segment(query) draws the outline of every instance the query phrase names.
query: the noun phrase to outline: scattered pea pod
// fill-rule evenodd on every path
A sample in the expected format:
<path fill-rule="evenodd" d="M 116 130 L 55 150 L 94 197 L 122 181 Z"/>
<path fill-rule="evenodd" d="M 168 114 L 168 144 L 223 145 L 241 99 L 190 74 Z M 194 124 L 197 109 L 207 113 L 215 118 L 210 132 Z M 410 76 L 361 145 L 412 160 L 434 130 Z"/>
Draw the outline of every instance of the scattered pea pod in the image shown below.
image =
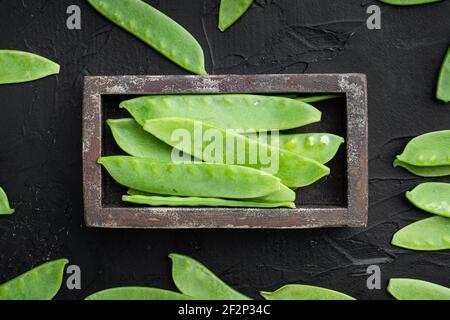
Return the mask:
<path fill-rule="evenodd" d="M 0 84 L 8 84 L 26 82 L 35 80 L 59 73 L 60 67 L 59 65 L 41 56 L 27 52 L 12 50 L 0 50 Z"/>
<path fill-rule="evenodd" d="M 60 259 L 45 263 L 23 274 L 0 285 L 0 300 L 51 300 L 57 293 L 61 287 L 65 265 L 68 263 L 68 259 Z"/>
<path fill-rule="evenodd" d="M 180 293 L 162 289 L 146 287 L 119 287 L 117 288 L 112 288 L 96 292 L 85 298 L 85 300 L 191 300 L 194 299 L 186 295 Z"/>
<path fill-rule="evenodd" d="M 201 75 L 206 74 L 204 63 L 204 54 L 200 45 L 197 41 L 189 32 L 176 22 L 164 14 L 143 1 L 139 0 L 87 0 L 97 11 L 116 24 L 132 34 L 147 44 L 178 65 L 191 72 Z"/>
<path fill-rule="evenodd" d="M 383 2 L 387 4 L 403 6 L 414 5 L 419 5 L 424 4 L 438 2 L 443 0 L 381 0 L 379 1 Z"/>
<path fill-rule="evenodd" d="M 14 209 L 11 209 L 7 196 L 4 190 L 0 187 L 0 215 L 9 215 L 14 213 Z"/>
<path fill-rule="evenodd" d="M 294 98 L 298 101 L 301 101 L 307 103 L 312 103 L 327 100 L 338 98 L 339 98 L 342 96 L 338 94 L 330 94 L 328 95 L 323 95 L 304 97 L 300 97 Z"/>
<path fill-rule="evenodd" d="M 423 183 L 414 188 L 413 190 L 406 193 L 406 198 L 410 201 L 416 206 L 421 209 L 428 212 L 449 218 L 450 218 L 450 184 L 448 183 L 428 182 L 430 183 Z"/>
<path fill-rule="evenodd" d="M 103 165 L 109 173 L 118 183 L 127 187 L 147 192 L 161 194 L 181 196 L 233 198 L 253 198 L 260 197 L 279 190 L 281 185 L 279 179 L 261 171 L 241 166 L 232 166 L 221 164 L 193 163 L 175 163 L 154 161 L 150 159 L 125 156 L 100 157 L 98 163 Z"/>
<path fill-rule="evenodd" d="M 450 165 L 450 130 L 443 130 L 428 133 L 418 136 L 410 141 L 405 148 L 402 154 L 397 156 L 397 159 L 403 162 L 411 165 L 424 167 L 445 166 Z"/>
<path fill-rule="evenodd" d="M 445 287 L 437 284 L 421 280 L 414 279 L 400 278 L 394 278 L 389 280 L 389 284 L 387 290 L 390 294 L 398 300 L 450 300 L 450 288 Z"/>
<path fill-rule="evenodd" d="M 209 207 L 243 207 L 266 208 L 286 207 L 291 208 L 295 208 L 295 204 L 292 202 L 266 202 L 246 201 L 232 200 L 228 199 L 212 198 L 190 197 L 164 196 L 129 195 L 125 195 L 122 197 L 122 201 L 152 206 L 169 206 L 176 207 L 180 206 Z"/>
<path fill-rule="evenodd" d="M 436 95 L 437 99 L 441 100 L 444 102 L 450 102 L 450 47 L 449 47 L 442 64 L 437 83 L 437 88 Z"/>
<path fill-rule="evenodd" d="M 446 166 L 442 166 L 424 167 L 414 166 L 403 162 L 397 159 L 396 158 L 392 166 L 396 167 L 399 166 L 418 176 L 425 177 L 437 177 L 450 175 L 450 165 Z"/>
<path fill-rule="evenodd" d="M 429 251 L 450 249 L 450 219 L 445 217 L 438 216 L 434 216 L 413 223 L 403 228 L 395 233 L 392 240 L 392 244 L 403 248 L 420 251 Z"/>
<path fill-rule="evenodd" d="M 309 104 L 292 99 L 280 97 L 245 94 L 222 94 L 218 95 L 162 95 L 146 96 L 124 101 L 120 104 L 120 108 L 125 108 L 141 126 L 146 120 L 169 117 L 177 117 L 203 121 L 220 128 L 235 129 L 258 131 L 292 129 L 320 121 L 321 117 L 321 112 Z"/>
<path fill-rule="evenodd" d="M 250 298 L 238 292 L 229 286 L 202 264 L 192 258 L 182 255 L 173 253 L 168 256 L 171 258 L 173 264 L 172 269 L 172 278 L 177 288 L 184 294 L 198 299 L 207 300 L 250 300 Z"/>
<path fill-rule="evenodd" d="M 314 286 L 294 284 L 290 284 L 282 287 L 273 292 L 259 292 L 266 300 L 355 300 L 354 298 L 345 294 L 332 290 L 324 288 Z"/>
<path fill-rule="evenodd" d="M 192 155 L 209 163 L 229 163 L 229 164 L 238 164 L 262 170 L 269 165 L 265 163 L 256 154 L 273 156 L 277 152 L 277 171 L 273 174 L 280 178 L 287 187 L 303 187 L 311 184 L 330 173 L 329 168 L 313 160 L 282 149 L 279 149 L 266 144 L 261 144 L 242 135 L 231 133 L 228 131 L 214 127 L 208 124 L 188 119 L 181 118 L 161 118 L 161 119 L 148 120 L 145 122 L 144 129 L 168 144 L 176 148 Z M 207 154 L 211 143 L 205 139 L 202 139 L 199 142 L 197 138 L 203 138 L 203 132 L 218 133 L 215 135 L 215 145 L 222 146 L 218 148 L 214 154 Z M 181 142 L 174 139 L 173 132 L 184 130 L 188 133 Z M 235 152 L 235 148 L 228 148 L 227 142 L 232 142 L 241 147 L 240 152 Z M 197 137 L 196 131 L 202 132 L 202 137 Z"/>
<path fill-rule="evenodd" d="M 220 0 L 219 17 L 219 29 L 223 32 L 232 25 L 246 12 L 253 2 L 253 0 Z"/>

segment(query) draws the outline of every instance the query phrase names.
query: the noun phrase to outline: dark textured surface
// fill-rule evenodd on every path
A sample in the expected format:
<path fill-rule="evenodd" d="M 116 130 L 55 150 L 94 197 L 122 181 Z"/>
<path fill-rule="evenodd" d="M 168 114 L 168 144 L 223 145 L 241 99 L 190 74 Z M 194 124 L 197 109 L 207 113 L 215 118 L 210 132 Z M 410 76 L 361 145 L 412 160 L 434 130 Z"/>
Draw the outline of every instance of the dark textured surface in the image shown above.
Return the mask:
<path fill-rule="evenodd" d="M 392 235 L 398 228 L 427 215 L 412 207 L 402 195 L 422 180 L 399 168 L 391 168 L 392 159 L 411 137 L 429 131 L 448 128 L 450 113 L 449 106 L 434 100 L 435 82 L 440 63 L 450 41 L 450 1 L 423 6 L 402 8 L 382 5 L 382 30 L 370 31 L 365 26 L 367 0 L 313 0 L 257 1 L 240 21 L 223 34 L 216 29 L 218 1 L 150 1 L 189 29 L 204 47 L 209 73 L 359 72 L 368 74 L 369 96 L 370 202 L 369 227 L 364 229 L 233 231 L 202 230 L 156 231 L 87 229 L 83 226 L 81 170 L 81 110 L 82 76 L 89 75 L 156 74 L 186 74 L 182 70 L 100 16 L 83 1 L 0 0 L 0 47 L 26 50 L 41 54 L 62 64 L 61 75 L 32 83 L 0 87 L 1 106 L 0 129 L 0 183 L 8 192 L 17 214 L 0 218 L 0 282 L 48 259 L 65 256 L 81 267 L 83 274 L 82 291 L 62 289 L 58 298 L 81 298 L 95 290 L 113 286 L 138 284 L 174 288 L 170 278 L 170 264 L 166 254 L 173 251 L 187 254 L 199 259 L 236 288 L 257 298 L 257 290 L 272 290 L 286 283 L 298 282 L 324 286 L 344 291 L 360 299 L 379 299 L 390 298 L 384 289 L 371 291 L 366 288 L 365 268 L 372 263 L 381 266 L 383 288 L 390 277 L 415 277 L 449 286 L 450 252 L 420 253 L 392 247 L 389 243 Z M 82 10 L 82 31 L 66 30 L 66 7 L 71 4 L 79 4 Z"/>

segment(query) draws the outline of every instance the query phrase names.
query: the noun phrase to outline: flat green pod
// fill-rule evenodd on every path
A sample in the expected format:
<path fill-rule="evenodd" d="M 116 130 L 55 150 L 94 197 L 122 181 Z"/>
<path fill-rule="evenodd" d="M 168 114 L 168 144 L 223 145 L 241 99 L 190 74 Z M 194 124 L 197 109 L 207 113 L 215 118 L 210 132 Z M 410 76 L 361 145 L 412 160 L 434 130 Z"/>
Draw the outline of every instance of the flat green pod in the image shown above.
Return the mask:
<path fill-rule="evenodd" d="M 390 294 L 398 300 L 450 300 L 450 289 L 448 288 L 434 283 L 421 280 L 404 278 L 393 278 L 389 280 L 389 284 L 387 290 Z"/>
<path fill-rule="evenodd" d="M 449 47 L 447 52 L 442 63 L 437 83 L 437 88 L 436 95 L 437 99 L 441 100 L 444 102 L 450 102 L 450 47 Z"/>
<path fill-rule="evenodd" d="M 97 11 L 117 25 L 129 32 L 166 57 L 183 68 L 191 72 L 201 75 L 206 74 L 204 62 L 204 54 L 202 48 L 196 39 L 184 28 L 175 21 L 169 17 L 145 2 L 140 0 L 87 0 Z"/>
<path fill-rule="evenodd" d="M 395 233 L 391 242 L 392 244 L 403 248 L 420 251 L 430 251 L 450 249 L 450 219 L 445 217 L 438 216 L 434 216 L 413 223 L 401 229 Z"/>
<path fill-rule="evenodd" d="M 450 165 L 446 166 L 423 167 L 415 166 L 405 163 L 397 159 L 395 159 L 393 165 L 395 167 L 399 166 L 407 170 L 413 174 L 418 176 L 425 177 L 438 177 L 450 175 Z"/>
<path fill-rule="evenodd" d="M 253 0 L 220 0 L 219 17 L 219 29 L 223 32 L 232 25 L 246 12 L 253 2 Z"/>
<path fill-rule="evenodd" d="M 202 264 L 194 259 L 183 255 L 173 253 L 168 256 L 172 261 L 172 278 L 177 288 L 183 293 L 196 299 L 207 300 L 251 300 L 250 298 L 240 293 L 228 285 Z"/>
<path fill-rule="evenodd" d="M 450 183 L 429 182 L 427 183 L 423 183 L 415 187 L 412 191 L 408 191 L 406 194 L 407 199 L 411 202 L 417 207 L 425 211 L 445 217 L 450 218 Z"/>
<path fill-rule="evenodd" d="M 259 208 L 271 208 L 282 207 L 295 208 L 295 204 L 292 202 L 261 202 L 245 200 L 236 200 L 216 198 L 189 197 L 167 196 L 157 196 L 135 195 L 125 195 L 121 198 L 124 201 L 138 204 L 161 207 L 159 206 L 184 207 L 236 207 Z"/>
<path fill-rule="evenodd" d="M 443 0 L 380 0 L 381 2 L 392 5 L 406 6 L 413 5 L 418 5 L 432 3 L 441 1 Z"/>
<path fill-rule="evenodd" d="M 355 300 L 354 298 L 343 293 L 321 287 L 305 285 L 294 284 L 290 284 L 282 287 L 273 292 L 259 292 L 266 300 Z"/>
<path fill-rule="evenodd" d="M 27 82 L 43 78 L 54 74 L 58 74 L 60 70 L 60 66 L 54 62 L 41 56 L 28 52 L 13 50 L 0 50 L 0 84 L 7 84 Z"/>
<path fill-rule="evenodd" d="M 147 192 L 167 195 L 228 198 L 251 198 L 260 197 L 280 190 L 280 180 L 272 175 L 248 167 L 206 163 L 179 163 L 155 161 L 150 159 L 124 156 L 99 157 L 98 163 L 104 166 L 115 181 L 126 187 Z"/>
<path fill-rule="evenodd" d="M 168 144 L 191 155 L 210 163 L 221 163 L 236 164 L 263 170 L 272 170 L 272 174 L 280 178 L 283 184 L 289 187 L 301 187 L 309 185 L 330 173 L 329 168 L 315 161 L 297 154 L 249 139 L 242 135 L 233 133 L 210 125 L 203 122 L 180 118 L 161 118 L 145 121 L 144 129 Z M 203 135 L 207 135 L 212 139 L 206 139 Z"/>
<path fill-rule="evenodd" d="M 14 213 L 14 209 L 11 209 L 8 198 L 4 190 L 0 187 L 0 215 L 9 215 Z"/>
<path fill-rule="evenodd" d="M 248 132 L 253 131 L 282 130 L 295 128 L 320 121 L 321 117 L 321 112 L 309 104 L 292 99 L 274 96 L 269 96 L 246 94 L 221 94 L 217 95 L 157 95 L 140 97 L 121 102 L 120 107 L 126 109 L 140 125 L 144 125 L 145 121 L 158 118 L 175 117 L 203 121 L 220 128 L 244 130 Z"/>
<path fill-rule="evenodd" d="M 173 148 L 147 132 L 132 118 L 124 118 L 122 119 L 108 119 L 107 121 L 117 145 L 126 153 L 133 156 L 147 158 L 164 161 L 171 161 L 171 155 Z"/>
<path fill-rule="evenodd" d="M 111 288 L 96 292 L 85 298 L 85 300 L 132 300 L 136 301 L 143 300 L 192 300 L 193 298 L 177 292 L 157 288 L 145 287 L 118 287 L 116 288 Z"/>
<path fill-rule="evenodd" d="M 45 263 L 23 274 L 0 285 L 0 300 L 51 300 L 58 292 L 61 286 L 63 278 L 64 269 L 68 262 L 68 259 L 60 259 Z"/>
<path fill-rule="evenodd" d="M 424 134 L 412 139 L 406 146 L 402 154 L 397 156 L 397 159 L 405 163 L 416 166 L 445 166 L 450 165 L 450 130 L 443 130 L 441 131 L 436 131 Z"/>

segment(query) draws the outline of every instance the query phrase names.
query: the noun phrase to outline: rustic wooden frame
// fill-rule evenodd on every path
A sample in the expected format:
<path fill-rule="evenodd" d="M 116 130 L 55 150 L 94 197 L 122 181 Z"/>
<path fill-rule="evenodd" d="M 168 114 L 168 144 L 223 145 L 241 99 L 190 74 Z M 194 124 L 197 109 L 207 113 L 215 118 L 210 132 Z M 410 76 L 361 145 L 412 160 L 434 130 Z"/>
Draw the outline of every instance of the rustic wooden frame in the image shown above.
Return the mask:
<path fill-rule="evenodd" d="M 361 74 L 287 74 L 285 75 L 225 75 L 203 76 L 91 76 L 85 77 L 84 86 L 83 115 L 83 178 L 85 222 L 88 227 L 118 228 L 306 228 L 329 227 L 359 227 L 367 225 L 368 213 L 368 134 L 366 76 Z M 102 153 L 102 95 L 129 94 L 143 95 L 148 94 L 213 93 L 245 93 L 323 93 L 328 92 L 345 93 L 347 100 L 347 137 L 346 141 L 347 155 L 347 207 L 301 207 L 294 209 L 281 208 L 275 209 L 243 208 L 182 208 L 160 207 L 102 207 L 102 168 L 96 162 Z"/>

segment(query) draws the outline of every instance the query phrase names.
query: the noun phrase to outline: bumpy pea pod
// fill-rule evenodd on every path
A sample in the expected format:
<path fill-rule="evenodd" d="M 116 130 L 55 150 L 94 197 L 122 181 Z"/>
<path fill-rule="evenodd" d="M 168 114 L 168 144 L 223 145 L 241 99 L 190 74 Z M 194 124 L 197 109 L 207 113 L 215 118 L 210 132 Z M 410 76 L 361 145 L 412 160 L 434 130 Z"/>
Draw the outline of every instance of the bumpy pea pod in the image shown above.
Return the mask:
<path fill-rule="evenodd" d="M 419 136 L 411 140 L 406 146 L 402 154 L 397 156 L 397 159 L 403 162 L 411 165 L 424 167 L 445 166 L 450 165 L 450 130 L 443 130 L 427 133 Z"/>
<path fill-rule="evenodd" d="M 219 17 L 219 29 L 223 32 L 233 24 L 246 12 L 253 2 L 253 0 L 220 0 Z"/>
<path fill-rule="evenodd" d="M 411 5 L 419 5 L 424 4 L 438 2 L 443 0 L 380 0 L 381 2 L 392 5 L 406 6 Z"/>
<path fill-rule="evenodd" d="M 414 279 L 400 278 L 394 278 L 389 280 L 389 284 L 387 290 L 390 294 L 398 300 L 450 300 L 450 288 L 445 287 L 437 284 L 421 280 Z"/>
<path fill-rule="evenodd" d="M 223 94 L 219 95 L 162 95 L 146 96 L 124 101 L 120 104 L 120 108 L 125 108 L 141 126 L 146 120 L 169 117 L 177 117 L 203 121 L 220 128 L 245 130 L 249 132 L 292 129 L 320 121 L 321 117 L 321 111 L 306 103 L 283 97 L 243 94 Z"/>
<path fill-rule="evenodd" d="M 226 199 L 214 198 L 188 197 L 166 196 L 157 196 L 135 195 L 125 195 L 122 197 L 122 201 L 152 206 L 170 206 L 175 207 L 182 206 L 190 207 L 188 206 L 201 207 L 242 207 L 265 208 L 271 208 L 282 207 L 295 208 L 295 204 L 292 202 L 268 202 L 244 201 Z"/>
<path fill-rule="evenodd" d="M 68 263 L 68 259 L 60 259 L 45 263 L 23 274 L 0 285 L 0 300 L 51 300 L 57 293 L 61 287 L 65 265 Z"/>
<path fill-rule="evenodd" d="M 290 284 L 282 287 L 273 292 L 259 292 L 266 300 L 355 300 L 354 298 L 345 294 L 332 290 L 324 288 L 313 286 L 306 285 Z"/>
<path fill-rule="evenodd" d="M 163 141 L 181 150 L 207 162 L 214 163 L 224 163 L 237 164 L 258 169 L 269 171 L 281 179 L 283 184 L 289 187 L 301 187 L 309 185 L 330 173 L 329 168 L 315 161 L 297 154 L 249 139 L 242 135 L 233 133 L 201 122 L 188 119 L 176 118 L 162 118 L 146 121 L 144 129 Z M 211 135 L 214 139 L 213 144 L 207 139 L 203 139 L 203 134 Z M 181 141 L 174 136 L 176 132 L 183 133 Z M 230 147 L 231 143 L 237 147 Z"/>
<path fill-rule="evenodd" d="M 8 198 L 4 190 L 0 187 L 0 215 L 9 215 L 14 213 L 14 212 L 13 208 L 12 210 L 9 203 Z"/>
<path fill-rule="evenodd" d="M 437 85 L 436 98 L 445 102 L 450 102 L 450 47 L 449 47 L 442 64 L 439 75 Z"/>
<path fill-rule="evenodd" d="M 312 103 L 327 100 L 338 98 L 339 98 L 342 96 L 338 94 L 330 94 L 328 95 L 323 95 L 304 97 L 297 97 L 296 100 L 301 101 L 307 103 Z"/>
<path fill-rule="evenodd" d="M 329 162 L 336 154 L 340 146 L 345 140 L 341 137 L 336 135 L 325 133 L 308 133 L 304 134 L 294 134 L 271 136 L 267 136 L 267 143 L 272 143 L 272 137 L 278 137 L 278 147 L 314 160 L 322 164 Z M 251 139 L 258 139 L 257 134 L 246 134 L 246 136 Z"/>
<path fill-rule="evenodd" d="M 204 63 L 204 54 L 200 45 L 197 41 L 189 32 L 176 22 L 164 14 L 143 1 L 139 0 L 87 0 L 97 11 L 116 24 L 132 34 L 150 46 L 175 63 L 189 71 L 201 75 L 206 74 Z"/>
<path fill-rule="evenodd" d="M 173 253 L 168 256 L 171 258 L 173 264 L 172 271 L 172 278 L 177 288 L 183 293 L 196 299 L 209 300 L 251 300 L 250 298 L 238 292 L 229 286 L 202 264 L 192 258 L 182 255 Z"/>
<path fill-rule="evenodd" d="M 0 84 L 6 84 L 26 82 L 35 80 L 59 73 L 60 67 L 59 65 L 41 56 L 27 52 L 12 50 L 0 50 Z"/>
<path fill-rule="evenodd" d="M 395 233 L 392 240 L 392 244 L 403 248 L 420 251 L 429 251 L 450 249 L 450 219 L 445 217 L 437 216 L 424 219 L 411 224 L 403 228 Z"/>
<path fill-rule="evenodd" d="M 428 182 L 430 183 L 423 183 L 414 188 L 412 191 L 408 191 L 406 194 L 407 199 L 413 203 L 417 207 L 428 212 L 449 218 L 450 218 L 450 184 L 448 183 Z"/>
<path fill-rule="evenodd" d="M 446 166 L 440 166 L 426 167 L 414 166 L 403 162 L 397 159 L 395 159 L 393 165 L 395 167 L 399 166 L 407 170 L 413 174 L 418 176 L 425 177 L 438 177 L 450 175 L 450 165 Z"/>
<path fill-rule="evenodd" d="M 120 287 L 116 288 L 111 288 L 96 292 L 85 298 L 85 300 L 191 300 L 194 299 L 186 295 L 180 293 L 162 289 L 157 288 L 145 287 Z"/>
<path fill-rule="evenodd" d="M 102 157 L 97 161 L 104 166 L 115 181 L 127 187 L 147 192 L 167 195 L 230 198 L 254 198 L 270 194 L 280 189 L 280 180 L 273 176 L 255 169 L 239 166 L 233 166 L 221 164 L 199 163 L 176 163 L 155 161 L 150 159 L 125 156 L 112 156 L 110 157 Z"/>

